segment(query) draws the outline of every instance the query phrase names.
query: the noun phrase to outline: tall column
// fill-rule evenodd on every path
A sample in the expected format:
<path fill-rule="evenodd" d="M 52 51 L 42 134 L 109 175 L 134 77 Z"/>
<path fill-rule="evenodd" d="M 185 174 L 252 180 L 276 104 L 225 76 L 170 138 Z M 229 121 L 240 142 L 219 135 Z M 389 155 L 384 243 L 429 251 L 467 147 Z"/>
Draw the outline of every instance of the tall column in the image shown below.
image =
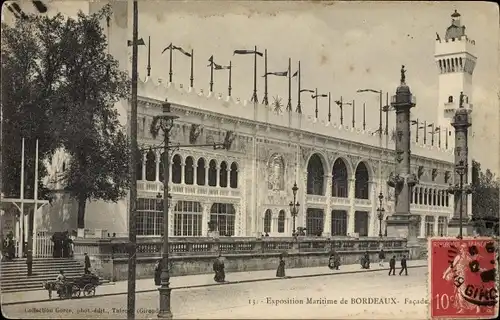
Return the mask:
<path fill-rule="evenodd" d="M 355 231 L 355 177 L 353 174 L 352 176 L 349 180 L 349 192 L 348 197 L 349 195 L 350 206 L 348 216 L 348 220 L 347 231 L 348 235 L 352 235 Z"/>
<path fill-rule="evenodd" d="M 159 171 L 160 173 L 160 169 L 161 155 L 159 152 L 155 152 L 155 180 L 156 182 L 160 182 L 159 175 L 160 177 Z"/>
<path fill-rule="evenodd" d="M 331 210 L 331 204 L 330 197 L 331 199 L 332 181 L 332 175 L 326 175 L 327 182 L 326 185 L 326 190 L 325 194 L 327 199 L 327 203 L 325 211 L 324 217 L 323 237 L 327 237 L 331 236 Z"/>
<path fill-rule="evenodd" d="M 210 209 L 211 205 L 209 202 L 205 202 L 203 203 L 202 204 L 202 236 L 208 236 L 208 224 L 210 217 Z"/>
<path fill-rule="evenodd" d="M 183 162 L 181 165 L 181 173 L 180 171 L 181 179 L 181 184 L 183 184 L 184 186 L 185 182 L 185 165 Z"/>
<path fill-rule="evenodd" d="M 211 166 L 207 165 L 205 167 L 205 186 L 206 186 L 210 185 L 208 184 L 209 178 L 209 167 Z"/>
<path fill-rule="evenodd" d="M 378 185 L 375 181 L 370 181 L 369 184 L 369 191 L 370 189 L 369 199 L 371 199 L 371 209 L 369 213 L 369 223 L 368 236 L 372 237 L 374 236 L 378 236 L 378 225 L 379 223 L 378 218 L 378 214 L 377 209 L 379 204 L 378 197 L 377 189 Z"/>
<path fill-rule="evenodd" d="M 421 217 L 420 226 L 420 232 L 419 237 L 424 238 L 426 236 L 425 233 L 425 216 L 419 216 Z"/>
<path fill-rule="evenodd" d="M 299 206 L 299 211 L 296 218 L 296 228 L 301 227 L 307 228 L 307 208 L 308 210 L 307 201 L 307 174 L 308 176 L 307 170 L 305 170 L 303 176 L 302 182 L 302 186 L 299 186 L 299 189 L 297 197 L 302 199 L 302 203 L 300 207 Z M 310 230 L 306 230 L 307 233 Z"/>
<path fill-rule="evenodd" d="M 215 174 L 216 178 L 215 176 L 216 180 L 216 187 L 219 187 L 220 185 L 220 165 L 218 164 L 216 168 L 216 176 Z"/>
<path fill-rule="evenodd" d="M 196 187 L 197 183 L 197 166 L 195 163 L 193 166 L 193 185 L 195 185 Z"/>
<path fill-rule="evenodd" d="M 146 180 L 146 161 L 147 159 L 146 154 L 143 154 L 142 169 L 142 180 Z"/>

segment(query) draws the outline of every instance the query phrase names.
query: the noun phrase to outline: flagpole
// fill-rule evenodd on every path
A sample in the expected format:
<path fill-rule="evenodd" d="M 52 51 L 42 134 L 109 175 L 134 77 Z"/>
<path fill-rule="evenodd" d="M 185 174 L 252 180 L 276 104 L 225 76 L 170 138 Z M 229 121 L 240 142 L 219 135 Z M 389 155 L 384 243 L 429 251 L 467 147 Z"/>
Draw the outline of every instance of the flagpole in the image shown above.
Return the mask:
<path fill-rule="evenodd" d="M 191 66 L 190 83 L 190 87 L 193 88 L 194 86 L 194 51 L 195 50 L 191 49 Z"/>
<path fill-rule="evenodd" d="M 210 78 L 210 92 L 213 92 L 213 73 L 214 65 L 213 54 L 212 56 L 212 60 L 210 65 L 211 69 Z"/>
<path fill-rule="evenodd" d="M 431 126 L 432 130 L 431 142 L 431 146 L 433 146 L 434 142 L 434 134 L 435 136 L 434 127 L 434 123 L 432 123 L 432 128 Z"/>
<path fill-rule="evenodd" d="M 24 158 L 25 150 L 25 139 L 23 136 L 22 141 L 22 149 L 21 166 L 21 170 L 20 197 L 21 202 L 20 207 L 20 220 L 21 228 L 20 239 L 21 241 L 18 240 L 19 244 L 18 253 L 19 251 L 19 257 L 21 258 L 23 257 L 24 243 L 25 224 L 24 223 L 24 170 L 25 156 Z"/>
<path fill-rule="evenodd" d="M 37 210 L 38 206 L 38 150 L 39 148 L 38 139 L 36 141 L 35 160 L 35 164 L 34 195 L 34 207 L 33 212 L 29 211 L 28 218 L 28 253 L 27 251 L 28 276 L 32 276 L 33 249 L 34 245 L 33 241 L 34 239 L 33 235 L 34 229 L 34 222 L 35 214 Z"/>
<path fill-rule="evenodd" d="M 340 118 L 341 126 L 343 126 L 343 99 L 341 95 L 340 102 Z"/>
<path fill-rule="evenodd" d="M 287 111 L 292 111 L 291 96 L 291 80 L 292 76 L 291 71 L 291 58 L 289 58 L 288 73 L 288 90 L 289 95 L 288 100 Z"/>
<path fill-rule="evenodd" d="M 265 72 L 264 76 L 265 84 L 264 93 L 264 97 L 262 103 L 267 106 L 268 104 L 268 75 L 267 56 L 267 49 L 265 49 Z"/>
<path fill-rule="evenodd" d="M 318 117 L 318 96 L 317 87 L 315 90 L 315 110 L 316 120 Z"/>
<path fill-rule="evenodd" d="M 441 148 L 441 128 L 439 125 L 438 129 L 439 129 L 438 133 L 439 131 L 438 142 L 438 147 Z"/>
<path fill-rule="evenodd" d="M 366 130 L 366 116 L 365 111 L 366 113 L 366 107 L 364 102 L 363 104 L 363 130 Z"/>
<path fill-rule="evenodd" d="M 427 138 L 426 140 L 427 130 L 426 132 L 427 128 L 426 130 L 427 126 L 427 122 L 425 120 L 424 123 L 424 145 L 426 145 Z"/>
<path fill-rule="evenodd" d="M 151 43 L 150 38 L 151 38 L 149 35 L 148 40 L 148 59 L 147 72 L 147 76 L 150 77 L 151 65 L 150 61 L 151 55 Z"/>
<path fill-rule="evenodd" d="M 328 122 L 331 122 L 331 94 L 329 91 L 328 96 Z"/>
<path fill-rule="evenodd" d="M 386 92 L 386 103 L 387 109 L 385 118 L 386 122 L 385 127 L 385 134 L 388 135 L 388 128 L 389 112 L 389 94 L 390 93 Z"/>
<path fill-rule="evenodd" d="M 352 120 L 353 130 L 355 127 L 355 100 L 353 100 L 352 103 Z"/>
<path fill-rule="evenodd" d="M 231 85 L 232 69 L 232 61 L 230 61 L 229 68 L 229 75 L 228 92 L 228 96 L 231 97 L 231 89 L 232 89 Z"/>
<path fill-rule="evenodd" d="M 419 140 L 419 128 L 420 122 L 419 124 L 419 119 L 417 118 L 416 133 L 416 140 L 417 144 Z"/>
<path fill-rule="evenodd" d="M 171 43 L 170 42 L 169 59 L 170 64 L 169 69 L 169 83 L 172 83 L 172 74 L 173 76 L 172 67 L 172 62 L 173 50 L 172 52 L 173 48 L 173 44 Z"/>
<path fill-rule="evenodd" d="M 252 99 L 254 103 L 258 103 L 257 90 L 257 46 L 255 46 L 254 49 L 255 49 L 254 54 L 254 87 Z"/>
<path fill-rule="evenodd" d="M 448 128 L 446 128 L 445 135 L 445 148 L 448 149 Z"/>
<path fill-rule="evenodd" d="M 302 113 L 301 108 L 301 68 L 300 70 L 301 66 L 300 61 L 298 63 L 298 94 L 297 98 L 298 100 L 296 112 L 301 113 Z"/>
<path fill-rule="evenodd" d="M 379 135 L 380 139 L 383 133 L 383 120 L 382 116 L 383 108 L 383 103 L 382 98 L 383 100 L 383 94 L 382 90 L 380 90 L 379 94 L 379 109 L 380 107 L 379 114 Z M 380 140 L 380 145 L 382 145 L 382 143 Z"/>

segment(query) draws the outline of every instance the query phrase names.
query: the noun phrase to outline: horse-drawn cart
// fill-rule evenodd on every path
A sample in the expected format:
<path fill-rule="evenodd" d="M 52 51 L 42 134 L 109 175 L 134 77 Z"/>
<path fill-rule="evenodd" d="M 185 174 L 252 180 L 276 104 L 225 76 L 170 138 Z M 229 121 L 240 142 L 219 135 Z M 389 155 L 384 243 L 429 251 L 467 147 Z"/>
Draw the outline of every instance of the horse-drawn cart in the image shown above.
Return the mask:
<path fill-rule="evenodd" d="M 44 284 L 44 288 L 48 291 L 50 300 L 52 297 L 52 291 L 56 291 L 58 294 L 60 299 L 74 298 L 78 298 L 83 294 L 84 297 L 94 296 L 96 287 L 102 284 L 98 276 L 91 274 L 85 274 L 80 277 L 72 279 L 67 279 L 65 283 L 61 285 L 53 281 L 49 281 Z"/>

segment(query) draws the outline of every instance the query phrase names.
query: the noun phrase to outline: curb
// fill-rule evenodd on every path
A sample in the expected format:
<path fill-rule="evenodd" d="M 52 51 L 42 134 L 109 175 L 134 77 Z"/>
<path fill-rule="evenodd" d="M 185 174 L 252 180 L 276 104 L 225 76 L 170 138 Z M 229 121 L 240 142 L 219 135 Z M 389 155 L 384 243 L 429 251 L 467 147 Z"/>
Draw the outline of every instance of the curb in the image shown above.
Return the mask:
<path fill-rule="evenodd" d="M 192 285 L 180 286 L 172 287 L 171 290 L 177 290 L 208 287 L 239 284 L 256 282 L 273 281 L 285 280 L 299 278 L 309 278 L 326 276 L 330 276 L 360 273 L 370 273 L 374 272 L 387 271 L 386 269 L 371 269 L 360 271 L 361 270 L 353 271 L 348 271 L 333 273 L 324 273 L 310 274 L 294 276 L 287 276 L 283 278 L 278 278 L 274 277 L 270 278 L 263 278 L 253 279 L 234 281 L 229 281 L 222 283 L 215 283 L 196 285 Z M 12 302 L 0 303 L 4 306 L 9 305 L 15 305 L 31 303 L 47 302 L 56 301 L 64 301 L 59 299 L 51 299 L 53 300 L 45 299 L 40 299 L 38 300 L 18 301 Z M 127 294 L 127 292 L 114 292 L 112 293 L 107 293 L 95 295 L 95 297 L 115 296 Z M 147 293 L 154 292 L 158 291 L 158 287 L 154 289 L 140 290 L 136 290 L 136 294 L 143 293 Z M 417 266 L 408 266 L 408 269 L 429 267 L 426 265 L 419 265 Z"/>

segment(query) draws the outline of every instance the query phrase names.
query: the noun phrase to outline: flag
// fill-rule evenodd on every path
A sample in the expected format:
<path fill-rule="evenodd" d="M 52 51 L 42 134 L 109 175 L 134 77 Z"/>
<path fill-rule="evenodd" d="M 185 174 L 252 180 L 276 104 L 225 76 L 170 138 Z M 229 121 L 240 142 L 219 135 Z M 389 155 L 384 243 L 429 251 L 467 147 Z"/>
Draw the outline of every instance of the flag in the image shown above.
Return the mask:
<path fill-rule="evenodd" d="M 263 76 L 261 77 L 266 77 L 268 75 L 280 76 L 285 77 L 288 75 L 288 71 L 283 71 L 285 72 L 268 72 Z"/>
<path fill-rule="evenodd" d="M 436 127 L 438 128 L 435 128 L 435 132 L 436 132 L 440 131 L 440 127 Z"/>
<path fill-rule="evenodd" d="M 315 91 L 314 90 L 306 89 L 301 89 L 300 92 L 303 93 L 301 92 L 306 92 L 315 93 Z"/>
<path fill-rule="evenodd" d="M 414 125 L 419 123 L 415 120 L 411 120 L 411 124 Z"/>
<path fill-rule="evenodd" d="M 433 127 L 433 124 L 429 124 L 429 125 L 426 126 L 428 127 Z"/>
<path fill-rule="evenodd" d="M 311 96 L 313 99 L 317 97 L 328 97 L 328 95 L 326 94 L 320 94 L 316 95 L 313 95 Z"/>
<path fill-rule="evenodd" d="M 342 103 L 343 104 L 340 100 L 336 100 L 335 103 L 340 107 L 342 107 Z"/>
<path fill-rule="evenodd" d="M 214 66 L 214 70 L 222 70 L 229 69 L 232 67 L 228 66 L 224 66 L 217 64 L 213 61 L 213 55 L 207 60 L 211 63 L 210 64 L 206 66 L 209 67 L 213 65 Z"/>
<path fill-rule="evenodd" d="M 234 50 L 233 55 L 240 54 L 256 54 L 262 57 L 263 55 L 263 53 L 253 50 Z"/>
<path fill-rule="evenodd" d="M 32 1 L 33 4 L 38 11 L 38 12 L 42 13 L 46 13 L 47 11 L 47 6 L 41 1 Z"/>
<path fill-rule="evenodd" d="M 173 50 L 177 50 L 179 51 L 188 57 L 191 57 L 191 53 L 188 52 L 183 49 L 182 47 L 176 46 L 171 43 L 170 45 L 163 49 L 162 54 L 166 51 L 172 48 Z"/>
<path fill-rule="evenodd" d="M 146 45 L 143 39 L 144 38 L 141 38 L 137 40 L 137 45 L 139 46 L 144 45 L 144 46 Z M 131 40 L 127 40 L 127 46 L 129 47 L 133 45 L 133 41 Z"/>
<path fill-rule="evenodd" d="M 298 69 L 292 76 L 292 78 L 297 76 L 298 74 Z"/>

